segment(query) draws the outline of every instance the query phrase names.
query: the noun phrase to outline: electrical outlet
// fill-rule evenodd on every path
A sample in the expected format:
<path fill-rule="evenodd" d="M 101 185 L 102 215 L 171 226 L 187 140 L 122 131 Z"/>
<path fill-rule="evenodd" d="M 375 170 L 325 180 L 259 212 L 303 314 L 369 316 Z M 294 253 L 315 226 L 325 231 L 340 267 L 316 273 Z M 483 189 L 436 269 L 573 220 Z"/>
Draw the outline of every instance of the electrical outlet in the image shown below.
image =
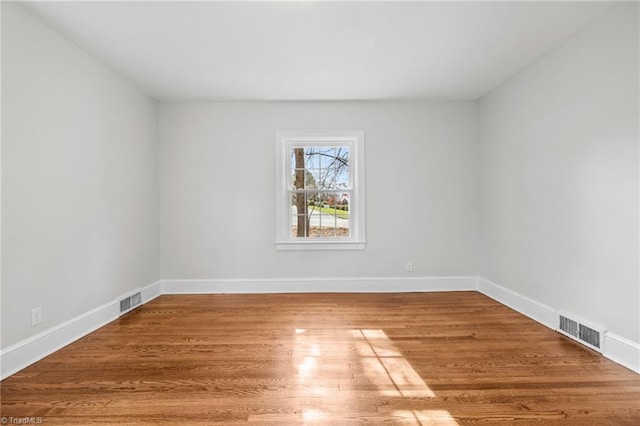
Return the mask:
<path fill-rule="evenodd" d="M 31 325 L 34 326 L 42 322 L 42 311 L 40 307 L 36 308 L 31 311 Z"/>
<path fill-rule="evenodd" d="M 405 264 L 405 271 L 408 272 L 413 272 L 413 265 L 412 261 L 407 261 Z"/>

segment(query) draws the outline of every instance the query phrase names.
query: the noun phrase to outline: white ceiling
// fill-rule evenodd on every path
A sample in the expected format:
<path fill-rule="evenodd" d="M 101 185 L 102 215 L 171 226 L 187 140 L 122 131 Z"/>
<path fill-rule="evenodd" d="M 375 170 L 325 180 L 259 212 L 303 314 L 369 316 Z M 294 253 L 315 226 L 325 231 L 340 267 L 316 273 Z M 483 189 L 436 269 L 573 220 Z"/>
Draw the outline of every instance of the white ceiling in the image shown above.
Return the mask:
<path fill-rule="evenodd" d="M 162 101 L 199 100 L 370 100 L 393 99 L 477 99 L 604 12 L 612 3 L 582 2 L 301 2 L 28 2 L 24 7 L 153 97 Z"/>

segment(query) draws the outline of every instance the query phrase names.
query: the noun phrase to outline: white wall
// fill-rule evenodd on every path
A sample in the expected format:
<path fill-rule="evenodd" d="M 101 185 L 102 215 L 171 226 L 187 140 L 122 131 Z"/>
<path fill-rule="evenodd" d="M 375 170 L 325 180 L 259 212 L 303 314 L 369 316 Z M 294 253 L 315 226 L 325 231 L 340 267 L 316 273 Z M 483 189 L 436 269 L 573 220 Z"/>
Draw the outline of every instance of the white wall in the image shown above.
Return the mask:
<path fill-rule="evenodd" d="M 561 309 L 600 325 L 625 338 L 640 342 L 640 304 L 638 260 L 639 129 L 638 4 L 628 3 L 614 8 L 598 20 L 510 79 L 479 102 L 480 172 L 480 273 L 482 277 L 556 309 Z"/>
<path fill-rule="evenodd" d="M 95 60 L 14 4 L 2 3 L 2 344 L 4 348 L 113 300 L 124 293 L 156 281 L 159 277 L 157 250 L 158 243 L 157 106 L 154 101 L 125 82 Z M 42 306 L 43 323 L 33 328 L 30 323 L 30 309 Z"/>
<path fill-rule="evenodd" d="M 477 234 L 476 211 L 476 107 L 474 102 L 430 103 L 206 103 L 160 104 L 160 201 L 162 278 L 169 279 L 432 276 L 475 275 Z M 275 131 L 281 129 L 361 129 L 365 130 L 367 247 L 365 251 L 331 252 L 277 252 L 274 246 L 275 236 L 274 193 Z M 406 259 L 414 261 L 415 271 L 409 274 L 404 271 Z"/>

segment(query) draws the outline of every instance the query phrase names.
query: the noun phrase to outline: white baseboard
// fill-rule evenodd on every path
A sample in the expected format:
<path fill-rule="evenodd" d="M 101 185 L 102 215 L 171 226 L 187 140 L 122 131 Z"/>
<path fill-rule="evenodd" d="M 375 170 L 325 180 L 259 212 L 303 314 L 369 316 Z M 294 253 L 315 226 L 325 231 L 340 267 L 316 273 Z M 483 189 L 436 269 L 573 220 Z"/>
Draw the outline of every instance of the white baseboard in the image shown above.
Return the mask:
<path fill-rule="evenodd" d="M 0 381 L 12 375 L 58 350 L 118 318 L 120 314 L 119 300 L 132 293 L 128 293 L 110 302 L 96 308 L 4 349 L 0 353 Z M 159 281 L 136 291 L 141 291 L 144 303 L 160 295 L 161 284 Z"/>
<path fill-rule="evenodd" d="M 546 326 L 555 330 L 558 322 L 558 318 L 556 310 L 552 308 L 504 287 L 482 278 L 478 278 L 478 283 L 477 290 L 482 293 L 491 298 Z"/>
<path fill-rule="evenodd" d="M 605 351 L 603 355 L 609 359 L 639 374 L 640 374 L 640 344 L 634 342 L 612 333 L 607 333 L 605 336 Z"/>
<path fill-rule="evenodd" d="M 162 294 L 209 294 L 232 293 L 319 293 L 328 292 L 351 293 L 366 292 L 370 293 L 405 292 L 465 291 L 476 291 L 476 277 L 461 276 L 463 277 L 392 277 L 320 278 L 251 279 L 218 279 L 200 280 L 196 279 L 178 280 L 162 280 Z"/>
<path fill-rule="evenodd" d="M 2 350 L 0 355 L 2 370 L 0 374 L 1 379 L 8 377 L 37 361 L 73 342 L 112 321 L 119 316 L 119 301 L 113 301 L 33 336 Z"/>
<path fill-rule="evenodd" d="M 142 303 L 144 304 L 162 295 L 162 281 L 158 281 L 141 288 Z"/>
<path fill-rule="evenodd" d="M 491 298 L 556 331 L 558 327 L 558 311 L 552 308 L 520 294 L 485 279 L 478 277 L 478 283 L 477 290 Z M 640 374 L 640 344 L 608 332 L 604 335 L 603 356 L 639 374 Z"/>

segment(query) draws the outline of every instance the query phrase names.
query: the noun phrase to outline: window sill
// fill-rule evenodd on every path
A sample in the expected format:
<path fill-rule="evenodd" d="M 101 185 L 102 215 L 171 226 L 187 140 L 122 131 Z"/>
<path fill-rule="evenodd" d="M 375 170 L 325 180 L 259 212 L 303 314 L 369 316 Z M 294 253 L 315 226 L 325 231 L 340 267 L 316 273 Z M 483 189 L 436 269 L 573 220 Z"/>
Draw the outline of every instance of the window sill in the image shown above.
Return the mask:
<path fill-rule="evenodd" d="M 366 242 L 344 241 L 339 242 L 335 241 L 317 241 L 292 241 L 276 242 L 275 245 L 277 251 L 303 251 L 336 250 L 365 250 Z"/>

